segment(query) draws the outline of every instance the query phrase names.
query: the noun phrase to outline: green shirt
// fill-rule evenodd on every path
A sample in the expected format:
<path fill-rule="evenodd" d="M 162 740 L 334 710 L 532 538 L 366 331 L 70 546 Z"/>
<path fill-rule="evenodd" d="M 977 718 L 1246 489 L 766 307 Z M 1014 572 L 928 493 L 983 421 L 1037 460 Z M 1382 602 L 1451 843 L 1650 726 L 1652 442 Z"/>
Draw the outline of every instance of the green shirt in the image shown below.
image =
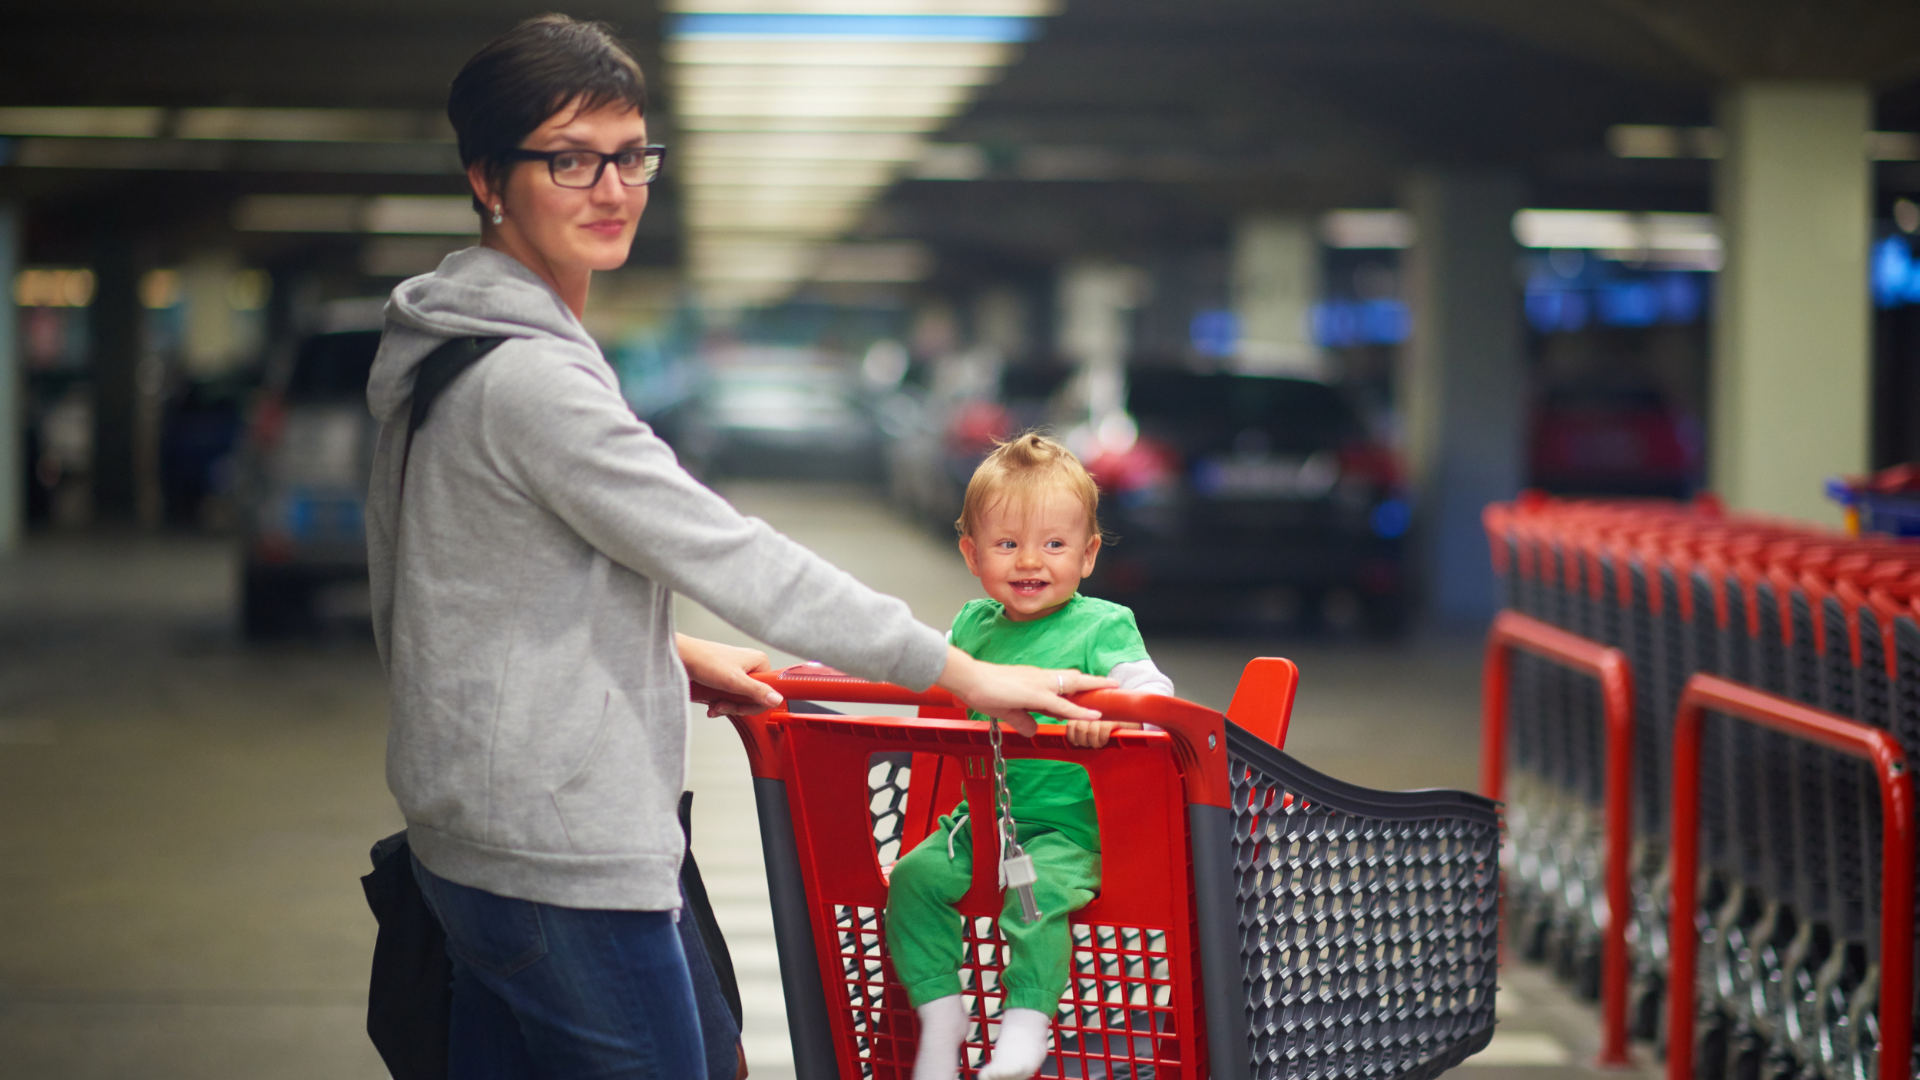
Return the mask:
<path fill-rule="evenodd" d="M 1150 658 L 1131 611 L 1124 606 L 1077 594 L 1058 611 L 1034 621 L 1008 620 L 1001 604 L 988 598 L 968 602 L 955 617 L 950 632 L 951 643 L 973 657 L 988 662 L 1074 670 L 1105 677 L 1116 665 Z M 1100 851 L 1098 824 L 1091 788 L 1085 768 L 1067 762 L 1027 759 L 1008 761 L 1007 778 L 1014 816 L 1019 825 L 1056 828 L 1086 850 Z M 985 722 L 986 716 L 972 711 L 971 718 Z M 964 802 L 955 813 L 967 813 Z"/>

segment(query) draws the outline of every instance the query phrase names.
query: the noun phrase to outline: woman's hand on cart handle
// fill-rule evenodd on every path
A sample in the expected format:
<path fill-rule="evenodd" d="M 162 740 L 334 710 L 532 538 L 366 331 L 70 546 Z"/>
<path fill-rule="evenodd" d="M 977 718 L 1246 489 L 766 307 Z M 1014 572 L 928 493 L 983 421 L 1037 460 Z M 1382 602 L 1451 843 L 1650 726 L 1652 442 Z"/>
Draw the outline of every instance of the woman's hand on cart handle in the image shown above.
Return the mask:
<path fill-rule="evenodd" d="M 970 708 L 1003 721 L 1021 735 L 1030 737 L 1037 733 L 1037 724 L 1029 713 L 1038 712 L 1065 720 L 1099 720 L 1101 713 L 1070 702 L 1067 695 L 1117 686 L 1113 679 L 1091 676 L 1077 671 L 1045 669 L 1021 665 L 1000 665 L 977 660 L 955 647 L 950 647 L 948 661 L 936 685 L 948 690 Z"/>
<path fill-rule="evenodd" d="M 732 714 L 751 715 L 781 704 L 783 699 L 776 690 L 750 677 L 752 673 L 772 670 L 767 654 L 757 650 L 727 645 L 676 633 L 676 644 L 679 655 L 690 679 L 697 686 L 705 686 L 739 698 L 745 703 L 719 699 L 705 701 L 709 718 Z"/>

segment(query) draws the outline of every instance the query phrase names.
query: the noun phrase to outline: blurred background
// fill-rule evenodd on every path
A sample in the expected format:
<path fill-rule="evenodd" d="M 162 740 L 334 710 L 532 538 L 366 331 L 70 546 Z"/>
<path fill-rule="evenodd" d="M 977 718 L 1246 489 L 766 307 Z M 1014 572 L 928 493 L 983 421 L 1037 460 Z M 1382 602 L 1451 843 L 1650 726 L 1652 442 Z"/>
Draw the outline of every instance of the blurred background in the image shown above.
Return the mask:
<path fill-rule="evenodd" d="M 1247 657 L 1291 654 L 1305 671 L 1294 749 L 1337 776 L 1390 787 L 1473 783 L 1476 638 L 1496 605 L 1479 508 L 1522 490 L 1689 499 L 1708 490 L 1738 509 L 1837 523 L 1821 482 L 1920 457 L 1920 11 L 1859 1 L 1610 0 L 591 0 L 564 10 L 615 24 L 648 71 L 652 138 L 671 147 L 626 268 L 597 276 L 586 316 L 634 407 L 707 482 L 942 627 L 975 589 L 952 545 L 964 481 L 995 439 L 1046 426 L 1098 474 L 1112 546 L 1086 590 L 1132 605 L 1184 696 L 1223 707 Z M 360 1027 L 372 924 L 357 894 L 368 843 L 399 825 L 381 778 L 386 690 L 368 636 L 363 497 L 374 428 L 362 397 L 386 294 L 478 233 L 443 111 L 448 80 L 482 43 L 547 6 L 494 0 L 73 1 L 0 8 L 0 399 L 0 1076 L 378 1076 Z M 791 1075 L 745 770 L 729 729 L 698 726 L 696 834 L 749 987 L 748 1053 L 756 1075 Z M 1593 1036 L 1583 1012 L 1522 983 L 1494 1048 L 1467 1068 L 1577 1072 Z M 683 604 L 683 627 L 718 637 L 735 633 Z"/>

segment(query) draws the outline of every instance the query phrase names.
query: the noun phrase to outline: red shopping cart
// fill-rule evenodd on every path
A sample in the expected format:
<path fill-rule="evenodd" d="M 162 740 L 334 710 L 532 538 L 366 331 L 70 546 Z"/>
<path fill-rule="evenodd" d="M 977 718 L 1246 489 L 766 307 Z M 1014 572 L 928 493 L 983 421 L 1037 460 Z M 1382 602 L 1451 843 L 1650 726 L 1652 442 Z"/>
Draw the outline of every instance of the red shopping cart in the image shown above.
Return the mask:
<path fill-rule="evenodd" d="M 1078 698 L 1111 718 L 1154 723 L 1161 732 L 1120 732 L 1101 750 L 1076 749 L 1051 725 L 1031 740 L 1007 738 L 1006 756 L 1068 760 L 1088 769 L 1104 838 L 1102 894 L 1073 917 L 1073 976 L 1056 1016 L 1054 1049 L 1040 1075 L 1080 1080 L 1328 1077 L 1428 1080 L 1483 1047 L 1492 1034 L 1496 968 L 1499 825 L 1495 803 L 1460 791 L 1372 792 L 1318 774 L 1281 752 L 1298 673 L 1290 661 L 1264 658 L 1250 663 L 1226 715 L 1183 700 L 1102 690 Z M 915 1052 L 915 1018 L 885 952 L 883 924 L 890 864 L 926 836 L 963 795 L 976 807 L 993 804 L 988 736 L 945 691 L 914 692 L 805 665 L 762 677 L 788 700 L 783 709 L 736 720 L 753 772 L 797 1076 L 908 1080 Z M 958 906 L 967 922 L 963 994 L 974 1023 L 965 1043 L 966 1076 L 982 1065 L 998 1022 L 1005 946 L 994 921 L 1001 907 L 996 829 L 975 829 L 974 885 Z M 918 706 L 919 720 L 808 711 L 817 702 Z"/>

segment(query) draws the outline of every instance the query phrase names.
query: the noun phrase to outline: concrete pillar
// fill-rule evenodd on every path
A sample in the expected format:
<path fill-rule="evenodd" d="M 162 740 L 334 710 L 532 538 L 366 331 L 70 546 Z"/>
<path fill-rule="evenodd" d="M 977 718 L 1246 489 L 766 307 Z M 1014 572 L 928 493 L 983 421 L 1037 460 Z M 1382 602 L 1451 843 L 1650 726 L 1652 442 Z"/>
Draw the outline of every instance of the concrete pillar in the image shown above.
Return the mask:
<path fill-rule="evenodd" d="M 1097 430 L 1103 421 L 1120 413 L 1124 406 L 1124 364 L 1131 341 L 1131 316 L 1142 288 L 1141 274 L 1136 268 L 1096 261 L 1070 263 L 1062 272 L 1059 288 L 1058 346 L 1061 353 L 1080 367 L 1091 426 Z"/>
<path fill-rule="evenodd" d="M 138 374 L 142 351 L 143 311 L 138 294 L 139 268 L 132 246 L 124 236 L 101 244 L 95 259 L 96 289 L 90 308 L 91 340 L 90 373 L 94 406 L 92 490 L 95 521 L 121 525 L 135 523 L 140 505 L 136 452 L 139 395 Z"/>
<path fill-rule="evenodd" d="M 18 345 L 19 339 L 12 285 L 19 270 L 23 219 L 16 205 L 0 202 L 0 289 L 6 290 L 0 294 L 0 559 L 16 551 L 24 535 L 25 503 L 24 417 L 23 380 Z"/>
<path fill-rule="evenodd" d="M 1869 463 L 1871 362 L 1868 272 L 1871 172 L 1865 146 L 1873 99 L 1864 83 L 1747 82 L 1724 91 L 1718 107 L 1728 146 L 1716 169 L 1715 198 L 1727 254 L 1717 283 L 1709 466 L 1712 484 L 1732 508 L 1839 524 L 1839 511 L 1822 496 L 1825 477 L 1864 471 Z"/>
<path fill-rule="evenodd" d="M 1321 294 L 1321 247 L 1313 220 L 1303 215 L 1256 214 L 1239 220 L 1233 236 L 1231 277 L 1232 303 L 1240 333 L 1235 356 L 1246 370 L 1318 373 L 1322 356 L 1312 336 L 1311 310 Z"/>
<path fill-rule="evenodd" d="M 1410 177 L 1403 196 L 1418 238 L 1407 254 L 1406 277 L 1413 320 L 1413 338 L 1403 352 L 1397 395 L 1408 467 L 1415 494 L 1417 572 L 1424 584 L 1432 615 L 1447 623 L 1473 622 L 1489 618 L 1497 602 L 1480 514 L 1487 502 L 1512 498 L 1523 484 L 1524 371 L 1520 297 L 1515 264 L 1520 252 L 1512 232 L 1512 217 L 1522 205 L 1522 188 L 1515 178 L 1502 174 L 1431 172 Z"/>

